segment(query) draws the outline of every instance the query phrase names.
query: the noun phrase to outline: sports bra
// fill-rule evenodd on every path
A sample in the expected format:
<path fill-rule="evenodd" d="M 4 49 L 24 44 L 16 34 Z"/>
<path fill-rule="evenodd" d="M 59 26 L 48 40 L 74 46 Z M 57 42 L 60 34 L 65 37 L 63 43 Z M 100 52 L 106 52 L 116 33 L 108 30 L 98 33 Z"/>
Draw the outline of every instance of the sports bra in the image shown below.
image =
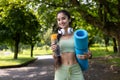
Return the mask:
<path fill-rule="evenodd" d="M 60 39 L 59 43 L 58 44 L 60 48 L 60 51 L 61 53 L 72 52 L 74 53 L 75 52 L 74 47 L 74 40 L 73 35 L 71 38 L 67 39 Z"/>

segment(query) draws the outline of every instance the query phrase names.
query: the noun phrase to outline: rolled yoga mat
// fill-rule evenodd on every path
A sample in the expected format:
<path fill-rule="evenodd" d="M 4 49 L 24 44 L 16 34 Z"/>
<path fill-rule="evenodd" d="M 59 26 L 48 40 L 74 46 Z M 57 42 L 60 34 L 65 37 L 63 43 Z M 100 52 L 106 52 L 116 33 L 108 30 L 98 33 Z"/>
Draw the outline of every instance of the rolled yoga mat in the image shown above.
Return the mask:
<path fill-rule="evenodd" d="M 88 52 L 88 35 L 87 31 L 83 29 L 78 29 L 80 30 L 76 30 L 74 33 L 74 37 L 75 49 L 76 58 L 80 66 L 83 71 L 87 70 L 89 65 L 88 64 L 88 60 L 87 59 L 83 60 L 79 59 L 78 56 L 79 55 L 83 55 L 83 54 Z"/>

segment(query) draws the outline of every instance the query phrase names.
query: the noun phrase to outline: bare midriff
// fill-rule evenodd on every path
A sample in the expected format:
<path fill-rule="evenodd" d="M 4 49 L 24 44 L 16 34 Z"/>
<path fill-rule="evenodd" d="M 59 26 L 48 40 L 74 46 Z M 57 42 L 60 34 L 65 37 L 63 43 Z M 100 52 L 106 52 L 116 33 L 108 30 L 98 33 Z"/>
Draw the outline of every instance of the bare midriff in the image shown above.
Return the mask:
<path fill-rule="evenodd" d="M 77 64 L 76 58 L 75 57 L 75 53 L 69 52 L 65 52 L 67 53 L 62 53 L 61 56 L 62 64 L 65 65 L 70 65 Z"/>

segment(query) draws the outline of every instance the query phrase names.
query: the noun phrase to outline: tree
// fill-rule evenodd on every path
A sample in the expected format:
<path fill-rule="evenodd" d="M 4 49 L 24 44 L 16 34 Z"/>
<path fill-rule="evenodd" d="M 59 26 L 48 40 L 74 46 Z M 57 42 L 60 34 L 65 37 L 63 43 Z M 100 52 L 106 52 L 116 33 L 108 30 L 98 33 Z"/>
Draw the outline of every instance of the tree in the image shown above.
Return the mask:
<path fill-rule="evenodd" d="M 21 42 L 25 44 L 27 44 L 31 45 L 31 57 L 33 57 L 33 50 L 35 45 L 39 40 L 40 42 L 40 38 L 41 38 L 38 34 L 42 32 L 40 30 L 41 26 L 42 25 L 40 25 L 38 20 L 36 16 L 32 13 L 31 12 L 27 12 L 25 18 L 26 24 L 24 29 L 24 33 L 22 37 L 23 37 Z"/>
<path fill-rule="evenodd" d="M 1 22 L 4 28 L 1 32 L 3 32 L 4 29 L 5 33 L 1 35 L 5 35 L 5 34 L 9 36 L 5 37 L 2 38 L 6 38 L 4 40 L 13 46 L 14 46 L 14 59 L 17 59 L 18 57 L 19 43 L 21 42 L 28 43 L 32 46 L 31 49 L 31 57 L 32 55 L 33 48 L 35 44 L 38 39 L 38 36 L 35 35 L 37 35 L 39 30 L 40 30 L 40 26 L 38 21 L 37 20 L 36 16 L 26 8 L 26 2 L 9 2 L 1 6 L 2 7 L 1 10 Z"/>
<path fill-rule="evenodd" d="M 18 51 L 18 49 L 19 45 L 22 32 L 22 31 L 24 28 L 25 24 L 24 17 L 25 16 L 24 13 L 25 15 L 24 10 L 25 10 L 23 6 L 19 6 L 16 4 L 13 3 L 5 5 L 5 9 L 7 6 L 7 9 L 5 10 L 3 10 L 4 15 L 3 13 L 2 18 L 2 20 L 3 24 L 7 27 L 9 32 L 9 36 L 8 40 L 13 41 L 8 43 L 12 44 L 10 45 L 14 45 L 14 48 L 15 52 L 14 50 L 15 55 L 14 53 L 14 59 L 17 59 Z"/>

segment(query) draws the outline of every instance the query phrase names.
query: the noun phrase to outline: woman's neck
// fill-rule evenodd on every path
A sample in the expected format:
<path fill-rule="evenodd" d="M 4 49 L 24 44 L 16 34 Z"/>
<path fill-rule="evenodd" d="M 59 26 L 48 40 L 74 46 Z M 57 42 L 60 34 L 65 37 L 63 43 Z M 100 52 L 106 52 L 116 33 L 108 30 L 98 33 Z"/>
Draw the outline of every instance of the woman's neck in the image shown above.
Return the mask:
<path fill-rule="evenodd" d="M 65 27 L 64 29 L 66 34 L 64 35 L 69 35 L 68 32 L 68 28 L 70 27 Z"/>

